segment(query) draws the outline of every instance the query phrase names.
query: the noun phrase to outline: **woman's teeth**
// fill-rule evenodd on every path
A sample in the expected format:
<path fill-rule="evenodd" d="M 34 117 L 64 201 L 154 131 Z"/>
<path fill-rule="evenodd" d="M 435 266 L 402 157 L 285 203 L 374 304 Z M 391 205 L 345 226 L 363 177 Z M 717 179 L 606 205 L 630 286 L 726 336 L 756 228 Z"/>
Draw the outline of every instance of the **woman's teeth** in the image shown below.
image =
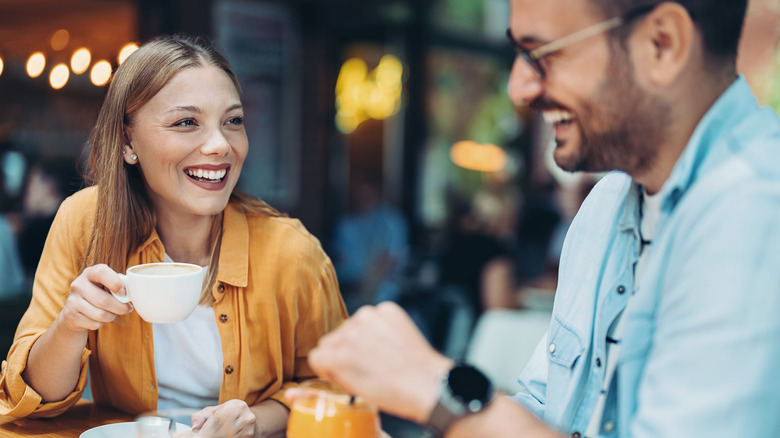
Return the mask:
<path fill-rule="evenodd" d="M 227 169 L 215 170 L 193 169 L 187 169 L 185 172 L 191 177 L 203 181 L 221 181 L 225 177 Z"/>

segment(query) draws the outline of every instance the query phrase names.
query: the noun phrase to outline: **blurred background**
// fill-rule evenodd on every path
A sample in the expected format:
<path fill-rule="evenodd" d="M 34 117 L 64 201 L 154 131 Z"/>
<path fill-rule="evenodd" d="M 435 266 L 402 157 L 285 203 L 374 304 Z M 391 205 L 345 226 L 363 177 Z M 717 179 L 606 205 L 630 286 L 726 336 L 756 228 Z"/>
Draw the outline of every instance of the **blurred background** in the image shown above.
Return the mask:
<path fill-rule="evenodd" d="M 17 321 L 28 304 L 32 278 L 48 228 L 61 200 L 84 186 L 80 174 L 88 139 L 111 73 L 137 45 L 160 33 L 190 33 L 211 36 L 222 48 L 242 83 L 250 148 L 239 186 L 298 219 L 319 238 L 333 260 L 350 312 L 363 304 L 389 299 L 403 304 L 437 348 L 453 357 L 491 364 L 490 349 L 476 338 L 500 339 L 504 357 L 518 351 L 512 370 L 490 370 L 508 391 L 517 372 L 548 321 L 556 280 L 557 258 L 568 223 L 598 177 L 558 172 L 551 160 L 547 128 L 526 108 L 514 108 L 505 93 L 513 56 L 504 36 L 509 14 L 508 0 L 67 0 L 0 0 L 0 298 L 0 350 L 7 351 Z M 780 1 L 751 0 L 739 66 L 763 103 L 780 109 L 780 86 L 777 78 Z M 530 320 L 537 321 L 524 329 L 532 347 L 517 346 L 508 354 L 502 334 L 513 333 Z M 481 322 L 486 314 L 494 315 L 491 323 Z"/>

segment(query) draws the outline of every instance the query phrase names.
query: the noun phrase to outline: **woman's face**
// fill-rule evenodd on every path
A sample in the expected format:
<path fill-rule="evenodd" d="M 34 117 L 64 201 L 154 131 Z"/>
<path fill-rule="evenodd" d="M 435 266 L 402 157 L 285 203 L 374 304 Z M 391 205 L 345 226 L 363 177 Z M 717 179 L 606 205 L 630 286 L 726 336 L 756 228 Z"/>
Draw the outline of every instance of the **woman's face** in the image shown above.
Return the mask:
<path fill-rule="evenodd" d="M 211 66 L 200 66 L 182 70 L 144 106 L 135 115 L 126 131 L 127 143 L 124 155 L 126 162 L 139 168 L 156 214 L 181 219 L 191 216 L 214 216 L 225 208 L 239 177 L 242 165 L 248 151 L 248 142 L 243 122 L 244 114 L 238 92 L 228 75 L 218 68 Z M 137 154 L 136 162 L 131 159 L 131 154 Z"/>

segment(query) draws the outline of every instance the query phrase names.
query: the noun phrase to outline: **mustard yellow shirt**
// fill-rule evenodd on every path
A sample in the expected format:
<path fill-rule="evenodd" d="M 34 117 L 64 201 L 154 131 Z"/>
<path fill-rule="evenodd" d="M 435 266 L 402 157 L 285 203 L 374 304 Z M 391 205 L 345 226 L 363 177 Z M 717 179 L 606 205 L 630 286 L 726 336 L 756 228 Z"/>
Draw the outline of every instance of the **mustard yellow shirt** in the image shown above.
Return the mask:
<path fill-rule="evenodd" d="M 219 270 L 213 292 L 215 317 L 221 340 L 224 367 L 219 402 L 241 398 L 251 406 L 269 397 L 284 403 L 283 391 L 303 379 L 315 377 L 307 362 L 307 355 L 322 335 L 336 327 L 346 316 L 333 267 L 317 239 L 305 230 L 299 220 L 246 214 L 229 203 L 224 214 Z M 94 401 L 135 415 L 156 409 L 157 401 L 152 326 L 133 312 L 90 332 L 83 354 L 79 382 L 71 395 L 58 402 L 43 403 L 40 396 L 21 378 L 31 346 L 46 331 L 63 308 L 73 280 L 80 274 L 94 219 L 97 190 L 93 187 L 78 192 L 63 202 L 52 226 L 36 273 L 31 304 L 18 326 L 14 342 L 0 374 L 0 415 L 47 417 L 58 415 L 77 402 L 86 386 L 89 367 Z M 154 231 L 140 249 L 130 255 L 129 265 L 163 261 L 165 249 Z"/>

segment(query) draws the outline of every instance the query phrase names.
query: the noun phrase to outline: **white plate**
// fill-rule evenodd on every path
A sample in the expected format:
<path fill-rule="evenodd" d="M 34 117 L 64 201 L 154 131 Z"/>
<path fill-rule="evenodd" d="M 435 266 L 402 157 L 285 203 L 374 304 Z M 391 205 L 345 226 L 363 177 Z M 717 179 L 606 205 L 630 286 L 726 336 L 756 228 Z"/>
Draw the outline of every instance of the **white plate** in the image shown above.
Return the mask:
<path fill-rule="evenodd" d="M 138 438 L 138 422 L 125 422 L 123 423 L 117 423 L 100 426 L 90 429 L 82 433 L 79 438 Z M 190 426 L 177 422 L 175 432 L 181 432 L 191 430 Z"/>

